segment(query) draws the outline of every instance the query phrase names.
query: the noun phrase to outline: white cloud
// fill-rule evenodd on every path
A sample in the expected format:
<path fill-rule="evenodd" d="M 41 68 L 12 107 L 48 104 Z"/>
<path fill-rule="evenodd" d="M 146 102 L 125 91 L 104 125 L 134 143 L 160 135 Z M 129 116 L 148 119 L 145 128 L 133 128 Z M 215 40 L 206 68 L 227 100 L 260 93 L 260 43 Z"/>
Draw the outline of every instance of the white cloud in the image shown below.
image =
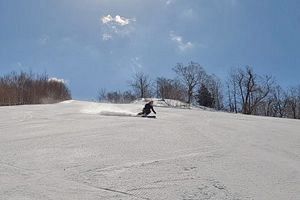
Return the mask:
<path fill-rule="evenodd" d="M 176 44 L 180 51 L 185 51 L 194 47 L 194 44 L 193 43 L 188 41 L 189 42 L 184 42 L 182 36 L 176 35 L 172 30 L 170 33 L 170 39 Z"/>
<path fill-rule="evenodd" d="M 115 21 L 122 26 L 128 25 L 130 22 L 130 20 L 125 18 L 118 15 L 115 17 Z"/>
<path fill-rule="evenodd" d="M 114 21 L 114 17 L 113 19 L 111 15 L 106 15 L 108 16 L 103 16 L 101 19 L 103 24 L 110 23 L 108 22 Z"/>
<path fill-rule="evenodd" d="M 130 19 L 128 18 L 123 17 L 119 15 L 117 15 L 114 17 L 110 16 L 112 15 L 106 15 L 108 16 L 103 16 L 101 19 L 102 25 L 101 29 L 102 31 L 101 36 L 102 34 L 102 40 L 105 41 L 113 40 L 115 36 L 116 37 L 125 37 L 130 36 L 131 33 L 135 30 L 133 24 L 136 20 L 135 18 Z"/>
<path fill-rule="evenodd" d="M 117 25 L 124 26 L 129 24 L 134 21 L 136 21 L 136 19 L 135 18 L 131 19 L 123 17 L 119 16 L 121 15 L 115 15 L 117 16 L 113 17 L 110 15 L 106 15 L 108 16 L 103 16 L 101 19 L 101 20 L 103 24 L 109 24 L 109 23 Z"/>
<path fill-rule="evenodd" d="M 54 82 L 66 83 L 68 82 L 63 79 L 61 79 L 54 77 L 52 77 L 48 79 L 48 83 L 49 82 L 53 81 Z"/>

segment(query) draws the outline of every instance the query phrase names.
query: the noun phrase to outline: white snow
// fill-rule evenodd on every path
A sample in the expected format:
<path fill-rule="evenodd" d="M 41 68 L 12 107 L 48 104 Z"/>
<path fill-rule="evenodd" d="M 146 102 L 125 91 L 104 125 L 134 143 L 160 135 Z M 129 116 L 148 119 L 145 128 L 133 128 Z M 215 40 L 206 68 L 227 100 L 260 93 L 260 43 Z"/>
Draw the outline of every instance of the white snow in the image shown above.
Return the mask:
<path fill-rule="evenodd" d="M 158 119 L 148 119 L 136 117 L 127 117 L 134 115 L 142 109 L 142 103 L 121 105 L 103 104 L 75 101 L 69 101 L 60 104 L 4 107 L 0 107 L 0 199 L 26 200 L 57 199 L 86 199 L 90 200 L 103 199 L 137 199 L 160 200 L 165 199 L 200 200 L 198 199 L 225 200 L 298 200 L 300 195 L 300 121 L 296 120 L 260 117 L 207 111 L 199 109 L 180 109 L 164 107 L 155 107 Z"/>

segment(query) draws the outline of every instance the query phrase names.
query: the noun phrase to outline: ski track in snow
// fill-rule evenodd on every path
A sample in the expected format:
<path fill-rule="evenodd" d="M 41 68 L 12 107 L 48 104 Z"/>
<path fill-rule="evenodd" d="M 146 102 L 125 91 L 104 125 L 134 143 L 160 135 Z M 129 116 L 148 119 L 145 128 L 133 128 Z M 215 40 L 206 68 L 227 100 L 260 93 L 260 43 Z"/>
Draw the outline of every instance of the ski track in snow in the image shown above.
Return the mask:
<path fill-rule="evenodd" d="M 136 200 L 140 199 L 151 200 L 169 199 L 192 200 L 249 200 L 264 199 L 280 200 L 284 199 L 295 200 L 300 196 L 300 121 L 292 120 L 239 115 L 195 109 L 188 110 L 157 107 L 158 121 L 132 117 L 142 109 L 142 104 L 113 105 L 74 101 L 69 101 L 60 104 L 27 106 L 0 107 L 0 199 L 28 199 L 32 200 L 49 199 L 112 199 Z"/>

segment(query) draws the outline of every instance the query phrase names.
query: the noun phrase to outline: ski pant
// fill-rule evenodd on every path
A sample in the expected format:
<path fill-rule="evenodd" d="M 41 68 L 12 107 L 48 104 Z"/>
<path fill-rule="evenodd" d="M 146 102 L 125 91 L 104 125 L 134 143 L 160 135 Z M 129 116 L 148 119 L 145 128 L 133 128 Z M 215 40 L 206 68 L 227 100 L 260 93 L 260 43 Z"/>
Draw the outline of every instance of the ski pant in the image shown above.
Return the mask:
<path fill-rule="evenodd" d="M 142 110 L 144 111 L 137 114 L 140 115 L 147 115 L 151 113 L 151 111 L 149 110 Z"/>

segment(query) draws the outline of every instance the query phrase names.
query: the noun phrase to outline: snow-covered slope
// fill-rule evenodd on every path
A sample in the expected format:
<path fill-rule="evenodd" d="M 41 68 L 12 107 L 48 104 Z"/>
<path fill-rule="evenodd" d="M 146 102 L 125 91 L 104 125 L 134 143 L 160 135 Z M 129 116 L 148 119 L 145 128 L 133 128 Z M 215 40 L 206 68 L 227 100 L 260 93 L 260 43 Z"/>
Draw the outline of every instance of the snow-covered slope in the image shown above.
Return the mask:
<path fill-rule="evenodd" d="M 156 107 L 157 119 L 132 117 L 143 108 L 141 104 L 114 105 L 74 101 L 68 101 L 61 104 L 7 107 L 0 107 L 0 199 L 38 200 L 45 199 L 86 199 L 90 200 L 101 199 L 147 199 L 151 200 L 170 199 L 187 199 L 191 200 L 205 199 L 220 200 L 225 199 L 298 200 L 300 195 L 300 121 L 283 119 L 258 117 L 206 111 L 198 109 L 180 109 L 161 107 Z"/>

